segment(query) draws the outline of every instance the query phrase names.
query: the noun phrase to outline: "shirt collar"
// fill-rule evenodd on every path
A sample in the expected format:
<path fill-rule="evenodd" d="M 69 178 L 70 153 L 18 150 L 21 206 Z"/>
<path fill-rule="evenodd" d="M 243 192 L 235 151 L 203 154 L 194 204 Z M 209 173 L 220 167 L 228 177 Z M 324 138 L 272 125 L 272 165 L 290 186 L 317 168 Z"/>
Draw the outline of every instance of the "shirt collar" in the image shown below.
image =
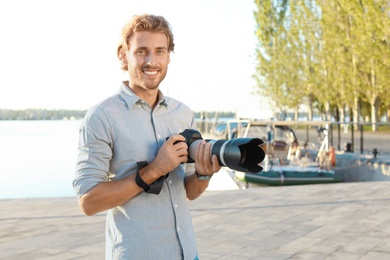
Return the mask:
<path fill-rule="evenodd" d="M 162 92 L 159 90 L 158 93 L 158 101 L 159 99 L 158 104 L 160 105 L 164 105 L 167 109 L 168 105 L 167 101 L 166 99 Z"/>
<path fill-rule="evenodd" d="M 120 94 L 123 98 L 129 107 L 132 107 L 137 103 L 142 101 L 142 99 L 137 96 L 125 83 L 126 82 L 122 82 L 119 90 Z M 167 108 L 168 108 L 168 104 L 166 99 L 161 90 L 158 90 L 158 103 L 159 105 L 163 105 Z"/>

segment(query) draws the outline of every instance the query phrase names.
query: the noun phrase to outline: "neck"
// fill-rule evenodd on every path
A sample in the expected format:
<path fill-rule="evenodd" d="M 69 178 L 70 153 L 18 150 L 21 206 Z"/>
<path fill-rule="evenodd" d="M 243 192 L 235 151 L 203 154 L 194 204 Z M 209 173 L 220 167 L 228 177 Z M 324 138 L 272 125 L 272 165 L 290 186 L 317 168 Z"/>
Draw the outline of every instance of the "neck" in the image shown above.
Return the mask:
<path fill-rule="evenodd" d="M 138 86 L 132 85 L 130 85 L 128 81 L 125 82 L 125 85 L 130 89 L 140 98 L 146 101 L 153 110 L 157 104 L 158 100 L 158 96 L 159 90 L 158 88 L 152 89 L 143 88 Z"/>

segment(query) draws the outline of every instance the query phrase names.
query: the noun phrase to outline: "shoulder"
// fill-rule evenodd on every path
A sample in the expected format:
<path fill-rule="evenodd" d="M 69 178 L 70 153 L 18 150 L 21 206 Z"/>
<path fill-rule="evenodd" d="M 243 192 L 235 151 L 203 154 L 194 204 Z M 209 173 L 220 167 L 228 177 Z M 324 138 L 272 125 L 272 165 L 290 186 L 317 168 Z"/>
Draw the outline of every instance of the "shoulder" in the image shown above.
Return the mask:
<path fill-rule="evenodd" d="M 116 111 L 121 109 L 125 109 L 126 108 L 126 104 L 123 99 L 119 93 L 116 94 L 111 96 L 97 103 L 91 107 L 87 110 L 87 114 L 91 114 L 90 115 L 94 114 L 101 115 Z"/>
<path fill-rule="evenodd" d="M 101 125 L 99 124 L 105 124 L 103 125 L 109 124 L 110 121 L 118 115 L 119 116 L 121 110 L 126 110 L 125 105 L 121 98 L 119 94 L 114 94 L 116 95 L 111 96 L 97 103 L 88 109 L 84 118 L 85 123 L 96 125 L 95 124 Z"/>

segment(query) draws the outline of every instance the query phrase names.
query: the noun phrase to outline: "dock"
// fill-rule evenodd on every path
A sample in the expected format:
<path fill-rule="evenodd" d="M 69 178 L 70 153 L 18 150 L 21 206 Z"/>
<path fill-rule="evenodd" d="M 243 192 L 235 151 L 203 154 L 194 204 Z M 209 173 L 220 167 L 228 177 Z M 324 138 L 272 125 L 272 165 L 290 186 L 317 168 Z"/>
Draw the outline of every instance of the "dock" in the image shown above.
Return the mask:
<path fill-rule="evenodd" d="M 223 190 L 208 190 L 197 200 L 189 202 L 196 234 L 200 259 L 210 260 L 217 259 L 373 259 L 390 259 L 390 182 L 385 181 L 377 182 L 360 182 L 295 186 L 270 187 Z M 30 260 L 100 259 L 104 259 L 105 241 L 105 212 L 91 217 L 84 216 L 79 209 L 76 198 L 7 199 L 0 200 L 0 259 Z"/>

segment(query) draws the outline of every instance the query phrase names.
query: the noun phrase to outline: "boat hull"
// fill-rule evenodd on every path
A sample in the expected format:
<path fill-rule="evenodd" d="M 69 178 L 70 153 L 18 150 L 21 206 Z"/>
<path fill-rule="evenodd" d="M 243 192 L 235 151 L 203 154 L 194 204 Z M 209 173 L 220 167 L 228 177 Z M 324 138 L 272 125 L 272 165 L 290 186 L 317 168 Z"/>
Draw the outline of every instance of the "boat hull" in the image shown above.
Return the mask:
<path fill-rule="evenodd" d="M 342 182 L 342 179 L 332 170 L 326 170 L 318 168 L 309 167 L 307 168 L 286 166 L 286 167 L 281 166 L 277 167 L 276 166 L 271 169 L 267 171 L 262 171 L 257 173 L 235 172 L 235 176 L 238 180 L 242 182 L 255 184 L 262 185 L 272 186 L 295 185 L 315 184 L 328 183 L 333 183 Z"/>

